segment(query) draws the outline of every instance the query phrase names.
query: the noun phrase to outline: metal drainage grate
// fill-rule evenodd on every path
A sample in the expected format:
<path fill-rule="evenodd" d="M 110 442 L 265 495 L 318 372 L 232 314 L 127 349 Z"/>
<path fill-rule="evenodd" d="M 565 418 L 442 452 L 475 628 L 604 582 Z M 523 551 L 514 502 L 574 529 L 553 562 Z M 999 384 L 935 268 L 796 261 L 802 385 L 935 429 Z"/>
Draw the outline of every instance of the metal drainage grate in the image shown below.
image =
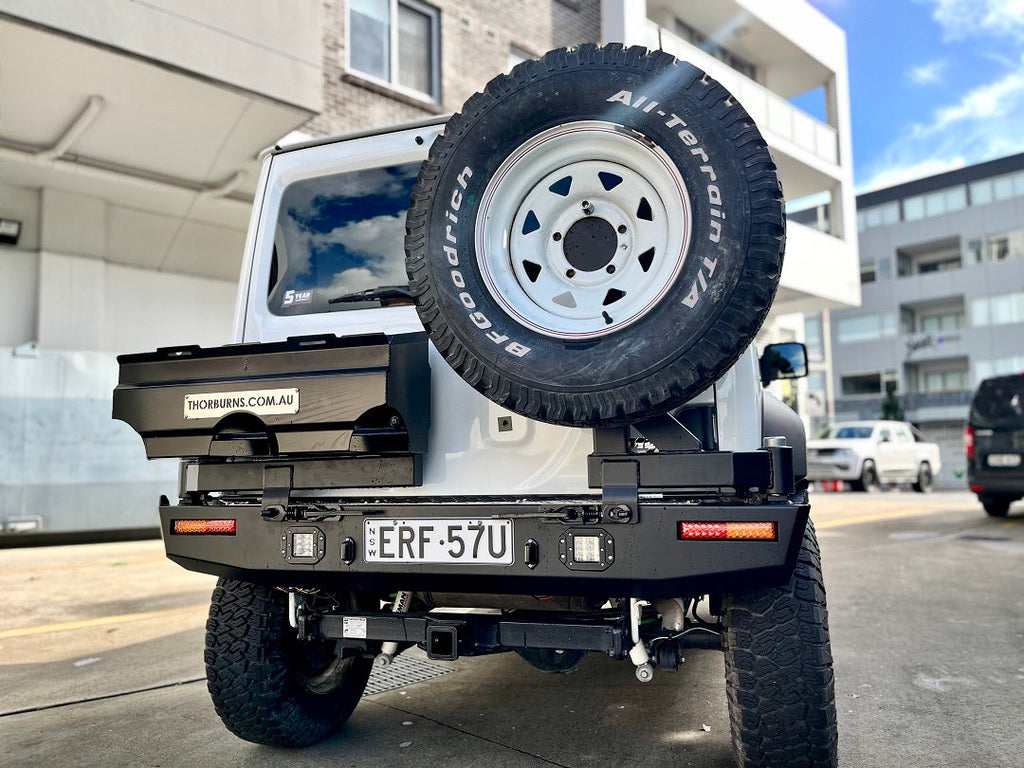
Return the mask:
<path fill-rule="evenodd" d="M 452 668 L 433 663 L 427 660 L 401 655 L 394 659 L 388 667 L 382 668 L 375 667 L 370 676 L 363 696 L 368 696 L 421 682 L 453 672 Z"/>

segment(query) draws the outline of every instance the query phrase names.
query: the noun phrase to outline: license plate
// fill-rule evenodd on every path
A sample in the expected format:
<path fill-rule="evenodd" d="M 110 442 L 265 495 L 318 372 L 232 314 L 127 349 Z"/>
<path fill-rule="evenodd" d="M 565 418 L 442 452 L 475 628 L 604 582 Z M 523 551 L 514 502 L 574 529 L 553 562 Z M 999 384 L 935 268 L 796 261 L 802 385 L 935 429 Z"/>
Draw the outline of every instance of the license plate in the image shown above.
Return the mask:
<path fill-rule="evenodd" d="M 507 565 L 513 564 L 513 521 L 506 519 L 422 519 L 369 519 L 364 521 L 364 560 L 371 563 L 418 563 Z"/>
<path fill-rule="evenodd" d="M 1015 467 L 1020 466 L 1022 460 L 1020 454 L 989 454 L 987 457 L 987 464 L 991 467 Z"/>

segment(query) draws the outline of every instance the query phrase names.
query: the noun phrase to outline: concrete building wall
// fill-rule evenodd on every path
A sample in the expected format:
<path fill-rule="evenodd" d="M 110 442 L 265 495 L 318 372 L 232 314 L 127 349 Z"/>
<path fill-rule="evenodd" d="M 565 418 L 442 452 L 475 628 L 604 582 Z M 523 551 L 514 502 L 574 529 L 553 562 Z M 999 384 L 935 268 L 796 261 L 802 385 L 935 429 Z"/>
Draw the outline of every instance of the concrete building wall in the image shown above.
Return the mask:
<path fill-rule="evenodd" d="M 212 346 L 230 342 L 237 281 L 149 269 L 117 263 L 118 249 L 140 250 L 155 246 L 142 229 L 130 247 L 118 245 L 113 233 L 124 236 L 117 212 L 121 209 L 96 196 L 75 194 L 52 188 L 33 189 L 0 185 L 0 215 L 23 221 L 23 233 L 16 245 L 0 245 L 0 281 L 6 296 L 0 304 L 0 534 L 33 529 L 48 532 L 119 529 L 156 526 L 156 499 L 176 492 L 177 462 L 147 462 L 140 438 L 125 424 L 111 420 L 111 393 L 117 382 L 116 355 L 188 343 Z M 217 227 L 215 236 L 192 242 L 197 258 L 212 258 L 221 253 L 237 274 L 244 231 Z"/>

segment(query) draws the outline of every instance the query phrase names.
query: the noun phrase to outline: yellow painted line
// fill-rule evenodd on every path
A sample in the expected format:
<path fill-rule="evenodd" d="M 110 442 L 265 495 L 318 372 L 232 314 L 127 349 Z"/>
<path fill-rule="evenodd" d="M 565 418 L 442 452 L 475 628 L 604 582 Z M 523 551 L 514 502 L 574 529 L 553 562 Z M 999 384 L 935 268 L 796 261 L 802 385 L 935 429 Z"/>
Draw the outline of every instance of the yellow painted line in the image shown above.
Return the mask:
<path fill-rule="evenodd" d="M 923 509 L 909 509 L 905 508 L 881 513 L 847 517 L 822 521 L 814 520 L 816 530 L 820 530 L 872 522 L 929 515 L 943 510 Z"/>
<path fill-rule="evenodd" d="M 0 631 L 0 639 L 29 636 L 47 633 L 73 630 L 133 622 L 170 616 L 208 608 L 208 603 L 201 603 L 169 609 L 95 618 L 33 627 L 27 627 Z"/>

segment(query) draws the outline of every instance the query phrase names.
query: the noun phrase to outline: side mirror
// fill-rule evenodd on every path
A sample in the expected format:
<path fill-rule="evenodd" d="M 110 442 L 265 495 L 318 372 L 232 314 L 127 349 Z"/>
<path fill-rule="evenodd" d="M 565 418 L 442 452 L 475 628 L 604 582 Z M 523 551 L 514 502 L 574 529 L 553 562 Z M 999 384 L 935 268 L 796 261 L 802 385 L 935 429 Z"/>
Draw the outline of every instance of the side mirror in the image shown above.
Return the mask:
<path fill-rule="evenodd" d="M 760 372 L 762 384 L 766 386 L 773 380 L 802 378 L 808 376 L 806 346 L 798 341 L 767 345 L 760 359 Z"/>

